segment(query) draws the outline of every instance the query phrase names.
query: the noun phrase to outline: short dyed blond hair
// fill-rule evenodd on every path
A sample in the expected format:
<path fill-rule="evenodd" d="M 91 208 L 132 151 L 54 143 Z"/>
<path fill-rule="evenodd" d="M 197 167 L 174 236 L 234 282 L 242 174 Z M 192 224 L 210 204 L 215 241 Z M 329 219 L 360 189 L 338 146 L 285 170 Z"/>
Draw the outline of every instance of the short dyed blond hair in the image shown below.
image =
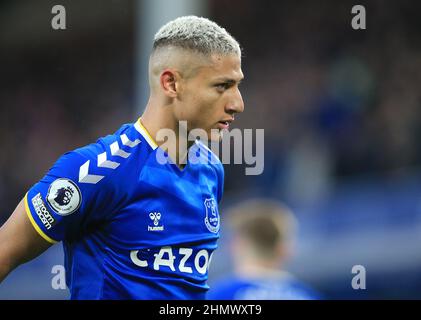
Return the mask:
<path fill-rule="evenodd" d="M 169 22 L 160 28 L 155 35 L 153 45 L 153 52 L 162 47 L 171 46 L 194 51 L 199 52 L 205 55 L 215 54 L 236 54 L 241 55 L 241 49 L 239 43 L 223 28 L 214 22 L 206 18 L 194 16 L 183 16 Z"/>

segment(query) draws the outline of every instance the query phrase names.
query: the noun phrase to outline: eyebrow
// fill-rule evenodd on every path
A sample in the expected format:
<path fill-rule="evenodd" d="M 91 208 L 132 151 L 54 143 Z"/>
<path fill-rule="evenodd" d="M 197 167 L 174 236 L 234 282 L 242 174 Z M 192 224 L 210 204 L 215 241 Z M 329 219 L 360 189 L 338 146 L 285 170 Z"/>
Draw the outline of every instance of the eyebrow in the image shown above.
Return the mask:
<path fill-rule="evenodd" d="M 239 83 L 245 78 L 243 77 L 238 80 L 237 80 L 230 78 L 220 78 L 215 80 L 215 82 L 219 82 L 232 84 Z"/>

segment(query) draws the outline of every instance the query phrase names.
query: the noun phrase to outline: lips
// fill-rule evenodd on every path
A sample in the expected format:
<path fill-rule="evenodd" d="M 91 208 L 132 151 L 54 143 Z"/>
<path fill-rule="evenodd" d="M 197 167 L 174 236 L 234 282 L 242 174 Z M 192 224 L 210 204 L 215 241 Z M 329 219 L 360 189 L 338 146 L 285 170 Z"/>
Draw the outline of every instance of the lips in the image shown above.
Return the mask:
<path fill-rule="evenodd" d="M 230 123 L 234 120 L 232 119 L 228 119 L 224 120 L 218 122 L 218 127 L 221 129 L 229 129 L 229 127 Z"/>
<path fill-rule="evenodd" d="M 218 123 L 218 127 L 221 129 L 229 129 L 229 122 L 225 121 L 221 121 L 219 122 Z"/>

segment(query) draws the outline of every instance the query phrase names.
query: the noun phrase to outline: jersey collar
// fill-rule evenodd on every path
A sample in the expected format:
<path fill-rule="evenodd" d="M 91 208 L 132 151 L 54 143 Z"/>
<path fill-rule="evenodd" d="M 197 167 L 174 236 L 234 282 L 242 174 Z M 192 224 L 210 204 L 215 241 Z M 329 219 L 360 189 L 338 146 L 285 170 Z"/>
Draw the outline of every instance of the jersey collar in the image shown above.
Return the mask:
<path fill-rule="evenodd" d="M 137 131 L 141 134 L 151 147 L 154 151 L 158 146 L 157 144 L 143 125 L 140 120 L 140 117 L 137 122 L 136 122 L 134 126 Z"/>

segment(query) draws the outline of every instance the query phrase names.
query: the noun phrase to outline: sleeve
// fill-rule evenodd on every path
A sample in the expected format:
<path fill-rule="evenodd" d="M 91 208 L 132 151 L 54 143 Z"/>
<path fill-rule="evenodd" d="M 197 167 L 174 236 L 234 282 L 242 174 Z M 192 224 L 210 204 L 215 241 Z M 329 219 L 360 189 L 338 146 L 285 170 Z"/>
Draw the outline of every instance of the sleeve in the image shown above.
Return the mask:
<path fill-rule="evenodd" d="M 79 236 L 96 225 L 105 221 L 112 211 L 112 191 L 107 184 L 107 179 L 102 179 L 100 175 L 89 174 L 90 157 L 86 154 L 76 151 L 63 154 L 43 178 L 29 189 L 24 199 L 26 212 L 32 224 L 36 230 L 47 242 L 54 243 L 64 240 L 70 240 Z"/>

